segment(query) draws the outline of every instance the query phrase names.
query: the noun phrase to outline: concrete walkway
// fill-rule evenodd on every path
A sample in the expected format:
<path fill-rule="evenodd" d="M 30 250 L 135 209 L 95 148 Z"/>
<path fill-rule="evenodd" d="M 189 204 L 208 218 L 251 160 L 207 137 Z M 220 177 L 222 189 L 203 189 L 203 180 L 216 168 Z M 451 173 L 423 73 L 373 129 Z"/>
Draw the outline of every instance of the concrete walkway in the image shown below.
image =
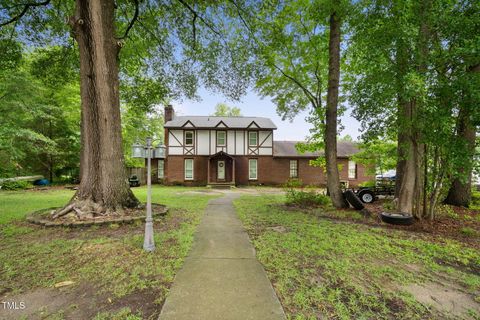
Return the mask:
<path fill-rule="evenodd" d="M 200 320 L 204 319 L 215 320 L 255 320 L 286 319 L 283 310 L 261 264 L 256 259 L 255 252 L 243 227 L 235 212 L 232 201 L 237 195 L 233 192 L 227 192 L 224 197 L 212 200 L 209 203 L 202 221 L 197 230 L 193 247 L 182 268 L 177 275 L 172 288 L 167 298 L 160 315 L 159 320 Z"/>

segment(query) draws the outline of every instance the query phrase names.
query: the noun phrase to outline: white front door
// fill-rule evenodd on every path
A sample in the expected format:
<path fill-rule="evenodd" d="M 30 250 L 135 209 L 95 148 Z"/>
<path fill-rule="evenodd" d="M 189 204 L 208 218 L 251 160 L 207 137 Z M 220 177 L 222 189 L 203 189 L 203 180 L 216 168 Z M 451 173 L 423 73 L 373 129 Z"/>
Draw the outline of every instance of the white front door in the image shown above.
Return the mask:
<path fill-rule="evenodd" d="M 223 160 L 219 160 L 217 163 L 217 179 L 220 180 L 225 180 L 225 161 Z"/>

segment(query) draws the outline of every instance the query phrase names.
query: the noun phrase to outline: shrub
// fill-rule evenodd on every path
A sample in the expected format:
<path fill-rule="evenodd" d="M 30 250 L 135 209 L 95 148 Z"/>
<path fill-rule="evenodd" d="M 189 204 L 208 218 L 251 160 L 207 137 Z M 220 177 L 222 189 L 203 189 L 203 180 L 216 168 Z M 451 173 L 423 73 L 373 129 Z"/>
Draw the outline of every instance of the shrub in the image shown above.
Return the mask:
<path fill-rule="evenodd" d="M 463 235 L 469 237 L 473 237 L 477 236 L 477 231 L 469 227 L 465 227 L 460 230 L 460 231 Z"/>
<path fill-rule="evenodd" d="M 328 205 L 330 202 L 330 198 L 325 195 L 317 193 L 314 191 L 290 190 L 292 191 L 287 192 L 286 199 L 287 197 L 286 205 L 297 205 L 301 207 L 324 206 Z"/>
<path fill-rule="evenodd" d="M 396 206 L 394 201 L 385 201 L 383 204 L 383 209 L 386 211 L 392 211 L 396 209 Z"/>
<path fill-rule="evenodd" d="M 376 184 L 374 180 L 369 180 L 371 181 L 366 181 L 362 183 L 361 183 L 357 186 L 362 187 L 375 187 Z"/>
<path fill-rule="evenodd" d="M 453 219 L 458 219 L 459 217 L 459 215 L 453 210 L 451 206 L 447 205 L 438 205 L 436 209 L 436 215 L 439 217 L 447 217 Z"/>
<path fill-rule="evenodd" d="M 25 181 L 6 181 L 1 184 L 0 189 L 5 190 L 22 190 L 27 188 L 31 186 L 31 185 L 29 182 Z"/>
<path fill-rule="evenodd" d="M 324 206 L 328 205 L 330 203 L 330 199 L 328 196 L 318 193 L 314 190 L 305 191 L 302 187 L 302 182 L 298 179 L 290 179 L 284 186 L 286 193 L 286 205 L 296 205 L 301 207 Z"/>

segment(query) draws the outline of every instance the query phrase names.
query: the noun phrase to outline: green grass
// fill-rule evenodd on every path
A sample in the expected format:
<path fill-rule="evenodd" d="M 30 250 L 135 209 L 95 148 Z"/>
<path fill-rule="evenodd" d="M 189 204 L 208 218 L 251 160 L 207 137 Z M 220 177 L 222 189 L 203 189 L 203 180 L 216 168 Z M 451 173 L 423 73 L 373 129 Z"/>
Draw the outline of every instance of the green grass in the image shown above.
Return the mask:
<path fill-rule="evenodd" d="M 75 286 L 85 285 L 98 297 L 107 297 L 113 302 L 130 296 L 144 293 L 153 298 L 159 309 L 175 276 L 191 246 L 195 229 L 199 222 L 207 203 L 214 195 L 200 193 L 196 194 L 184 193 L 195 189 L 191 188 L 154 186 L 152 194 L 153 202 L 165 204 L 171 209 L 165 217 L 158 218 L 154 221 L 156 249 L 151 255 L 142 250 L 144 222 L 128 225 L 95 226 L 83 229 L 55 228 L 44 228 L 28 224 L 23 220 L 28 213 L 47 207 L 61 206 L 73 195 L 73 191 L 63 190 L 7 192 L 0 192 L 0 292 L 5 289 L 10 295 L 19 294 L 40 288 L 48 288 L 61 281 L 71 280 L 75 282 Z M 97 319 L 142 319 L 137 310 L 123 309 L 106 311 L 98 315 Z M 141 201 L 146 200 L 146 187 L 132 189 Z M 52 310 L 51 318 L 62 310 Z M 129 308 L 128 304 L 121 307 Z"/>
<path fill-rule="evenodd" d="M 412 295 L 401 288 L 411 283 L 449 280 L 480 300 L 480 252 L 455 241 L 447 240 L 441 243 L 430 241 L 425 237 L 416 236 L 405 232 L 372 227 L 366 225 L 320 218 L 316 215 L 299 210 L 285 210 L 283 196 L 265 196 L 245 196 L 235 201 L 235 206 L 240 217 L 255 246 L 257 255 L 274 285 L 289 319 L 428 319 L 438 317 L 431 310 L 417 302 Z M 274 226 L 283 226 L 287 232 L 277 232 Z"/>
<path fill-rule="evenodd" d="M 53 189 L 55 190 L 35 191 L 29 191 L 25 190 L 21 191 L 0 191 L 0 225 L 10 222 L 12 220 L 24 218 L 26 214 L 37 210 L 52 207 L 56 207 L 64 205 L 73 195 L 75 191 L 64 189 Z"/>

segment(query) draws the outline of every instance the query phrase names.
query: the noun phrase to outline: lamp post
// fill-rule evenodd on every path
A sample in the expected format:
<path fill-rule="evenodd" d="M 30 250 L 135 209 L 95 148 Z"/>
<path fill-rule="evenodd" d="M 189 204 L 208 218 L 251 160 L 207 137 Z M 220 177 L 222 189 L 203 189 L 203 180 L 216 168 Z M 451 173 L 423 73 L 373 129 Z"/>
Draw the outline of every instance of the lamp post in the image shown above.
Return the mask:
<path fill-rule="evenodd" d="M 156 158 L 165 158 L 165 146 L 160 145 L 155 148 L 152 147 L 152 143 L 153 141 L 151 137 L 146 137 L 146 145 L 144 146 L 136 142 L 132 147 L 132 157 L 137 158 L 147 158 L 147 196 L 145 228 L 144 243 L 143 247 L 145 251 L 150 252 L 155 250 L 154 236 L 153 225 L 151 193 L 151 166 L 152 150 L 155 151 L 153 155 Z"/>

